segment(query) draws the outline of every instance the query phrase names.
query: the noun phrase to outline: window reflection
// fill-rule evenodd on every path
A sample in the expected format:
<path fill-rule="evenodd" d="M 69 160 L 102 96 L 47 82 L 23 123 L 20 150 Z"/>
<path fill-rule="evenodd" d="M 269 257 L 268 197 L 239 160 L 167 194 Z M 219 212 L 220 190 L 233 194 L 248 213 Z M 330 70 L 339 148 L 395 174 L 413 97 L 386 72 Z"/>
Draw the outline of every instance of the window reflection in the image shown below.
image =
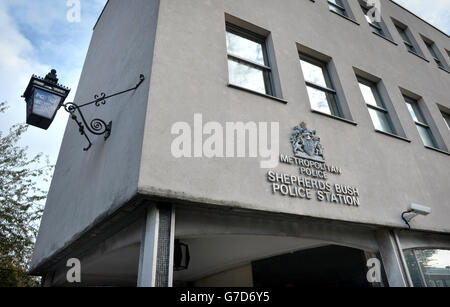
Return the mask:
<path fill-rule="evenodd" d="M 419 122 L 420 122 L 419 117 L 418 117 L 416 112 L 411 104 L 411 103 L 406 102 L 407 106 L 407 107 L 414 121 Z"/>
<path fill-rule="evenodd" d="M 305 79 L 307 81 L 323 87 L 328 87 L 323 71 L 322 67 L 313 64 L 305 61 L 301 59 L 301 64 Z"/>
<path fill-rule="evenodd" d="M 388 110 L 385 107 L 382 101 L 378 91 L 377 84 L 364 79 L 358 77 L 359 86 L 365 102 L 367 106 L 373 123 L 376 130 L 377 130 L 393 134 L 395 133 L 391 123 Z"/>
<path fill-rule="evenodd" d="M 409 250 L 404 252 L 410 275 L 415 287 L 450 287 L 450 250 Z"/>
<path fill-rule="evenodd" d="M 369 112 L 375 127 L 375 129 L 386 132 L 391 132 L 390 124 L 388 118 L 387 119 L 387 114 L 373 109 L 369 108 Z"/>
<path fill-rule="evenodd" d="M 420 136 L 425 146 L 434 148 L 438 148 L 436 143 L 430 127 L 426 121 L 421 110 L 420 109 L 417 101 L 415 101 L 411 98 L 405 97 L 405 102 L 410 113 L 415 123 Z"/>
<path fill-rule="evenodd" d="M 371 87 L 367 85 L 360 83 L 359 84 L 359 85 L 365 101 L 366 103 L 374 106 L 383 107 L 376 99 Z"/>
<path fill-rule="evenodd" d="M 306 83 L 307 90 L 310 100 L 312 109 L 319 112 L 335 116 L 340 116 L 340 114 L 337 103 L 336 92 L 333 87 L 327 68 L 327 64 L 321 61 L 306 55 L 300 54 L 300 61 L 302 70 Z"/>
<path fill-rule="evenodd" d="M 339 14 L 346 16 L 346 13 L 345 8 L 342 2 L 342 0 L 328 0 L 329 9 Z"/>
<path fill-rule="evenodd" d="M 227 42 L 228 52 L 230 55 L 234 55 L 250 61 L 252 61 L 262 65 L 266 65 L 264 58 L 263 49 L 262 44 L 256 42 L 237 35 L 229 32 L 225 35 L 227 36 Z"/>
<path fill-rule="evenodd" d="M 265 38 L 256 34 L 227 23 L 227 30 L 226 35 L 228 59 L 229 77 L 229 83 L 233 85 L 257 92 L 263 94 L 270 95 L 274 95 L 272 86 L 271 75 L 272 71 L 269 65 L 265 43 Z"/>
<path fill-rule="evenodd" d="M 332 113 L 328 103 L 327 96 L 325 92 L 315 89 L 311 87 L 307 87 L 308 93 L 311 103 L 313 109 L 327 114 L 332 115 Z"/>
<path fill-rule="evenodd" d="M 417 128 L 421 138 L 424 144 L 425 145 L 429 147 L 435 147 L 435 145 L 432 137 L 429 128 L 424 127 L 419 125 L 417 125 Z"/>
<path fill-rule="evenodd" d="M 266 92 L 264 78 L 264 73 L 260 70 L 256 69 L 244 64 L 242 64 L 232 60 L 228 60 L 230 83 L 256 91 L 260 93 L 265 94 Z"/>

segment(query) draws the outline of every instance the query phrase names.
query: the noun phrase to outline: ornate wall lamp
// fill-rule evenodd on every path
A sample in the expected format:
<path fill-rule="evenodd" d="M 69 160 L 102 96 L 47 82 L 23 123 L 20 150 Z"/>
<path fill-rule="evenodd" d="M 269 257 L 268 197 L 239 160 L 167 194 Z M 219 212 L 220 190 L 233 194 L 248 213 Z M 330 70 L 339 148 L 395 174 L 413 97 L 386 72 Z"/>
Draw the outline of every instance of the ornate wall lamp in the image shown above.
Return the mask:
<path fill-rule="evenodd" d="M 111 134 L 112 126 L 112 122 L 107 123 L 103 120 L 98 118 L 94 119 L 88 124 L 81 110 L 82 108 L 93 104 L 97 107 L 105 105 L 107 99 L 133 91 L 137 90 L 146 78 L 141 73 L 139 82 L 135 87 L 109 95 L 103 93 L 94 96 L 94 100 L 78 105 L 72 102 L 64 103 L 65 100 L 70 92 L 68 88 L 58 84 L 58 79 L 56 74 L 56 70 L 53 69 L 44 79 L 34 75 L 32 76 L 23 96 L 27 104 L 27 124 L 46 130 L 49 128 L 55 117 L 58 110 L 63 107 L 66 112 L 70 113 L 71 119 L 75 121 L 78 125 L 80 134 L 85 137 L 88 142 L 88 146 L 83 151 L 87 151 L 91 148 L 92 143 L 87 133 L 88 132 L 94 135 L 103 135 L 106 141 Z"/>

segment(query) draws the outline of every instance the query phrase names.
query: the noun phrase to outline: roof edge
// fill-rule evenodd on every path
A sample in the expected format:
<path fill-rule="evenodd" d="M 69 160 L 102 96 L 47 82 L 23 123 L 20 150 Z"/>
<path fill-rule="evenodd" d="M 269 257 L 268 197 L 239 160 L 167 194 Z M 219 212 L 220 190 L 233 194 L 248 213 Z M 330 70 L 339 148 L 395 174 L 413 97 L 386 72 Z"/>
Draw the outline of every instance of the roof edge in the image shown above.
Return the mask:
<path fill-rule="evenodd" d="M 412 15 L 422 21 L 436 30 L 443 34 L 448 38 L 450 38 L 450 35 L 446 33 L 445 32 L 419 16 L 395 1 L 396 0 L 389 0 L 390 2 L 404 10 Z M 111 0 L 107 0 L 107 1 L 101 13 L 98 18 L 96 23 L 93 28 L 94 31 L 101 18 L 106 8 L 110 1 Z"/>
<path fill-rule="evenodd" d="M 93 28 L 94 31 L 101 18 L 106 8 L 110 1 L 108 0 L 107 1 L 104 7 L 97 20 Z"/>

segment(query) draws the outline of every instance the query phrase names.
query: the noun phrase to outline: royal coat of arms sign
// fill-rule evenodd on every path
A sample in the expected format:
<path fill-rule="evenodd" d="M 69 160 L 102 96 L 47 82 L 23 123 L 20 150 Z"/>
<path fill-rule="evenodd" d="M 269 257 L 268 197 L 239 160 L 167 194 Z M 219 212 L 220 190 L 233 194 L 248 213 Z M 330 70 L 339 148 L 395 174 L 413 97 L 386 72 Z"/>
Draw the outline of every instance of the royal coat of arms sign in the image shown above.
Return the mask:
<path fill-rule="evenodd" d="M 320 137 L 318 137 L 315 130 L 308 130 L 306 123 L 302 122 L 300 125 L 294 128 L 294 132 L 291 137 L 291 143 L 293 147 L 293 152 L 296 157 L 308 159 L 323 163 L 325 162 L 324 149 L 320 142 Z"/>

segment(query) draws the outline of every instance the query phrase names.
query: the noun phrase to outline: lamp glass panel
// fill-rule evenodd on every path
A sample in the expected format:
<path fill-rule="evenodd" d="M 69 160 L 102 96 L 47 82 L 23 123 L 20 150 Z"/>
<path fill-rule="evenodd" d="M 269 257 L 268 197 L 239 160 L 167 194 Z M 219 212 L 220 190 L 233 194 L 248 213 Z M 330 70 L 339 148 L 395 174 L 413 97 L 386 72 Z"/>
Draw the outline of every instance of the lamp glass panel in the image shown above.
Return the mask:
<path fill-rule="evenodd" d="M 52 119 L 61 101 L 61 97 L 51 93 L 35 88 L 33 95 L 33 113 L 39 116 L 44 117 L 48 119 Z"/>

